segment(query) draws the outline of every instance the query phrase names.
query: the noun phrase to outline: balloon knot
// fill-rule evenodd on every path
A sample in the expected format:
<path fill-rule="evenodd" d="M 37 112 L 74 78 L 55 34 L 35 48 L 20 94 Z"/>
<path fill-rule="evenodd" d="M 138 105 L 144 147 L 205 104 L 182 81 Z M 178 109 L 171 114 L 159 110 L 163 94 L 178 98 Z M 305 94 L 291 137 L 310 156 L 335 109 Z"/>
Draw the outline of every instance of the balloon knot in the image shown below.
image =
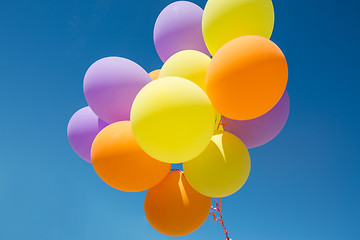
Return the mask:
<path fill-rule="evenodd" d="M 221 118 L 221 121 L 220 119 L 219 123 L 217 127 L 217 130 L 219 130 L 220 126 L 228 126 L 228 123 L 225 117 L 221 115 L 220 114 Z"/>

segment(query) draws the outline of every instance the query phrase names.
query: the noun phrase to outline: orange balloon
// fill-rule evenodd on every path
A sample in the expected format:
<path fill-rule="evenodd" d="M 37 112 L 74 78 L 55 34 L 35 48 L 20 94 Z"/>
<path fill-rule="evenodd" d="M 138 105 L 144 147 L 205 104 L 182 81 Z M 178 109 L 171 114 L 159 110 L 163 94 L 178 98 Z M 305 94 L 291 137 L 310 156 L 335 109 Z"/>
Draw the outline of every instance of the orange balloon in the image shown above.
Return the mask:
<path fill-rule="evenodd" d="M 158 70 L 155 70 L 149 73 L 150 76 L 152 80 L 154 80 L 158 79 L 159 75 L 161 69 L 156 69 Z"/>
<path fill-rule="evenodd" d="M 206 90 L 212 104 L 217 111 L 226 117 L 237 120 L 246 120 L 258 117 L 269 111 L 279 101 L 285 90 L 287 84 L 288 74 L 288 70 L 285 56 L 277 45 L 271 41 L 263 37 L 257 36 L 244 36 L 232 40 L 221 47 L 210 62 L 206 78 Z"/>
<path fill-rule="evenodd" d="M 152 188 L 147 192 L 144 205 L 146 218 L 152 226 L 155 229 L 161 233 L 170 236 L 183 236 L 191 233 L 198 229 L 205 221 L 209 215 L 211 204 L 211 198 L 200 194 L 191 187 L 187 181 L 183 173 L 179 172 L 171 172 L 160 184 Z"/>
<path fill-rule="evenodd" d="M 116 189 L 128 192 L 136 192 L 146 190 L 156 185 L 164 179 L 171 170 L 171 164 L 161 162 L 154 159 L 144 152 L 137 143 L 132 133 L 130 121 L 120 121 L 112 124 L 104 128 L 96 137 L 93 142 L 91 150 L 91 157 L 94 168 L 96 172 L 103 181 Z"/>

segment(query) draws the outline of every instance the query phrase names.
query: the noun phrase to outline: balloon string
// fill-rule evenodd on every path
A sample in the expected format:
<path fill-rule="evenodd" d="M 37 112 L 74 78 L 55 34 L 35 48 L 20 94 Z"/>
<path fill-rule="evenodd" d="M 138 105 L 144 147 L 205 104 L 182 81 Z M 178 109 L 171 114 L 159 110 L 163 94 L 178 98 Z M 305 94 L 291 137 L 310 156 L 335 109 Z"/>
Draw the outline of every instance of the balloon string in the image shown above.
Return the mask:
<path fill-rule="evenodd" d="M 225 117 L 221 115 L 221 121 L 220 119 L 219 123 L 217 127 L 217 130 L 219 130 L 219 127 L 222 126 L 228 126 L 228 123 Z"/>
<path fill-rule="evenodd" d="M 209 214 L 214 217 L 214 221 L 219 222 L 223 228 L 224 229 L 224 233 L 226 237 L 226 240 L 231 240 L 228 235 L 229 235 L 229 231 L 226 228 L 224 224 L 223 218 L 221 213 L 222 205 L 222 198 L 220 198 L 220 205 L 216 198 L 214 198 L 215 204 L 216 207 L 211 206 L 211 210 Z M 183 174 L 183 171 L 178 169 L 171 169 L 172 172 L 179 172 Z M 216 216 L 217 212 L 219 216 Z"/>
<path fill-rule="evenodd" d="M 231 240 L 228 235 L 229 235 L 229 231 L 226 228 L 224 224 L 224 223 L 221 212 L 222 206 L 222 198 L 220 198 L 220 206 L 216 198 L 214 198 L 215 203 L 216 207 L 211 206 L 211 209 L 213 212 L 210 211 L 210 215 L 214 217 L 214 221 L 219 222 L 222 226 L 224 230 L 224 233 L 226 237 L 226 240 Z M 218 217 L 216 216 L 217 212 L 219 216 Z"/>

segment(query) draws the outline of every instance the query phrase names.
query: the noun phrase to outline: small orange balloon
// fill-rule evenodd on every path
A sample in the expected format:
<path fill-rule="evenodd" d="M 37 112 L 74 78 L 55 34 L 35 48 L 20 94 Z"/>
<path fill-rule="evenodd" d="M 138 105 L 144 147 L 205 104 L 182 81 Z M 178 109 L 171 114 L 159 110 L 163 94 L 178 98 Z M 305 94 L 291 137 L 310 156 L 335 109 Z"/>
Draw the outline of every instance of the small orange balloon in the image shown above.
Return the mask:
<path fill-rule="evenodd" d="M 171 172 L 162 182 L 148 191 L 145 198 L 145 203 L 144 205 L 146 218 L 152 226 L 155 229 L 161 233 L 170 236 L 183 236 L 191 233 L 198 229 L 205 221 L 209 215 L 211 204 L 211 198 L 200 194 L 191 187 L 187 181 L 183 173 L 179 172 Z"/>
<path fill-rule="evenodd" d="M 131 129 L 131 125 L 129 121 L 120 121 L 112 124 L 104 128 L 96 137 L 93 142 L 91 150 L 91 157 L 94 168 L 96 172 L 103 181 L 116 189 L 128 192 L 136 192 L 146 190 L 156 185 L 164 179 L 171 170 L 171 164 L 161 162 L 154 159 L 145 153 L 136 142 Z"/>
<path fill-rule="evenodd" d="M 155 70 L 149 73 L 150 76 L 152 80 L 155 80 L 159 78 L 159 74 L 161 69 L 156 69 L 158 70 Z"/>
<path fill-rule="evenodd" d="M 288 74 L 288 70 L 285 56 L 277 45 L 271 41 L 263 37 L 257 36 L 244 36 L 232 40 L 221 47 L 214 56 L 209 65 L 206 80 L 206 90 L 212 104 L 217 111 L 226 117 L 237 120 L 246 120 L 258 117 L 269 111 L 279 101 L 285 90 L 287 84 Z"/>

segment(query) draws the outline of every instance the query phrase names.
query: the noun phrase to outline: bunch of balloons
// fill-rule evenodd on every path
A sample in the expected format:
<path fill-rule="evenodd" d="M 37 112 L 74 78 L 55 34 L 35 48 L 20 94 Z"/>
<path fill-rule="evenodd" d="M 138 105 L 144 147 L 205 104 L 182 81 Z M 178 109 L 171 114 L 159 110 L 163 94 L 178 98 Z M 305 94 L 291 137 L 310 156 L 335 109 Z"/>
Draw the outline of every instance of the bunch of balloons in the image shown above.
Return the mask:
<path fill-rule="evenodd" d="M 287 64 L 284 55 L 278 46 L 270 40 L 274 24 L 274 12 L 271 0 L 208 0 L 204 10 L 191 2 L 179 1 L 168 5 L 157 18 L 154 29 L 154 43 L 158 54 L 164 63 L 161 69 L 148 73 L 136 63 L 121 57 L 109 57 L 98 60 L 90 66 L 85 75 L 83 84 L 85 97 L 89 106 L 79 110 L 70 119 L 67 130 L 69 142 L 76 153 L 82 158 L 92 164 L 96 172 L 105 183 L 121 191 L 132 192 L 148 190 L 145 199 L 145 214 L 149 222 L 157 231 L 170 236 L 182 236 L 197 230 L 208 217 L 211 206 L 211 199 L 229 196 L 239 190 L 247 180 L 250 170 L 250 160 L 248 149 L 263 145 L 275 137 L 285 125 L 289 112 L 289 99 L 286 89 L 288 74 Z M 183 171 L 171 171 L 171 163 L 183 163 Z"/>

